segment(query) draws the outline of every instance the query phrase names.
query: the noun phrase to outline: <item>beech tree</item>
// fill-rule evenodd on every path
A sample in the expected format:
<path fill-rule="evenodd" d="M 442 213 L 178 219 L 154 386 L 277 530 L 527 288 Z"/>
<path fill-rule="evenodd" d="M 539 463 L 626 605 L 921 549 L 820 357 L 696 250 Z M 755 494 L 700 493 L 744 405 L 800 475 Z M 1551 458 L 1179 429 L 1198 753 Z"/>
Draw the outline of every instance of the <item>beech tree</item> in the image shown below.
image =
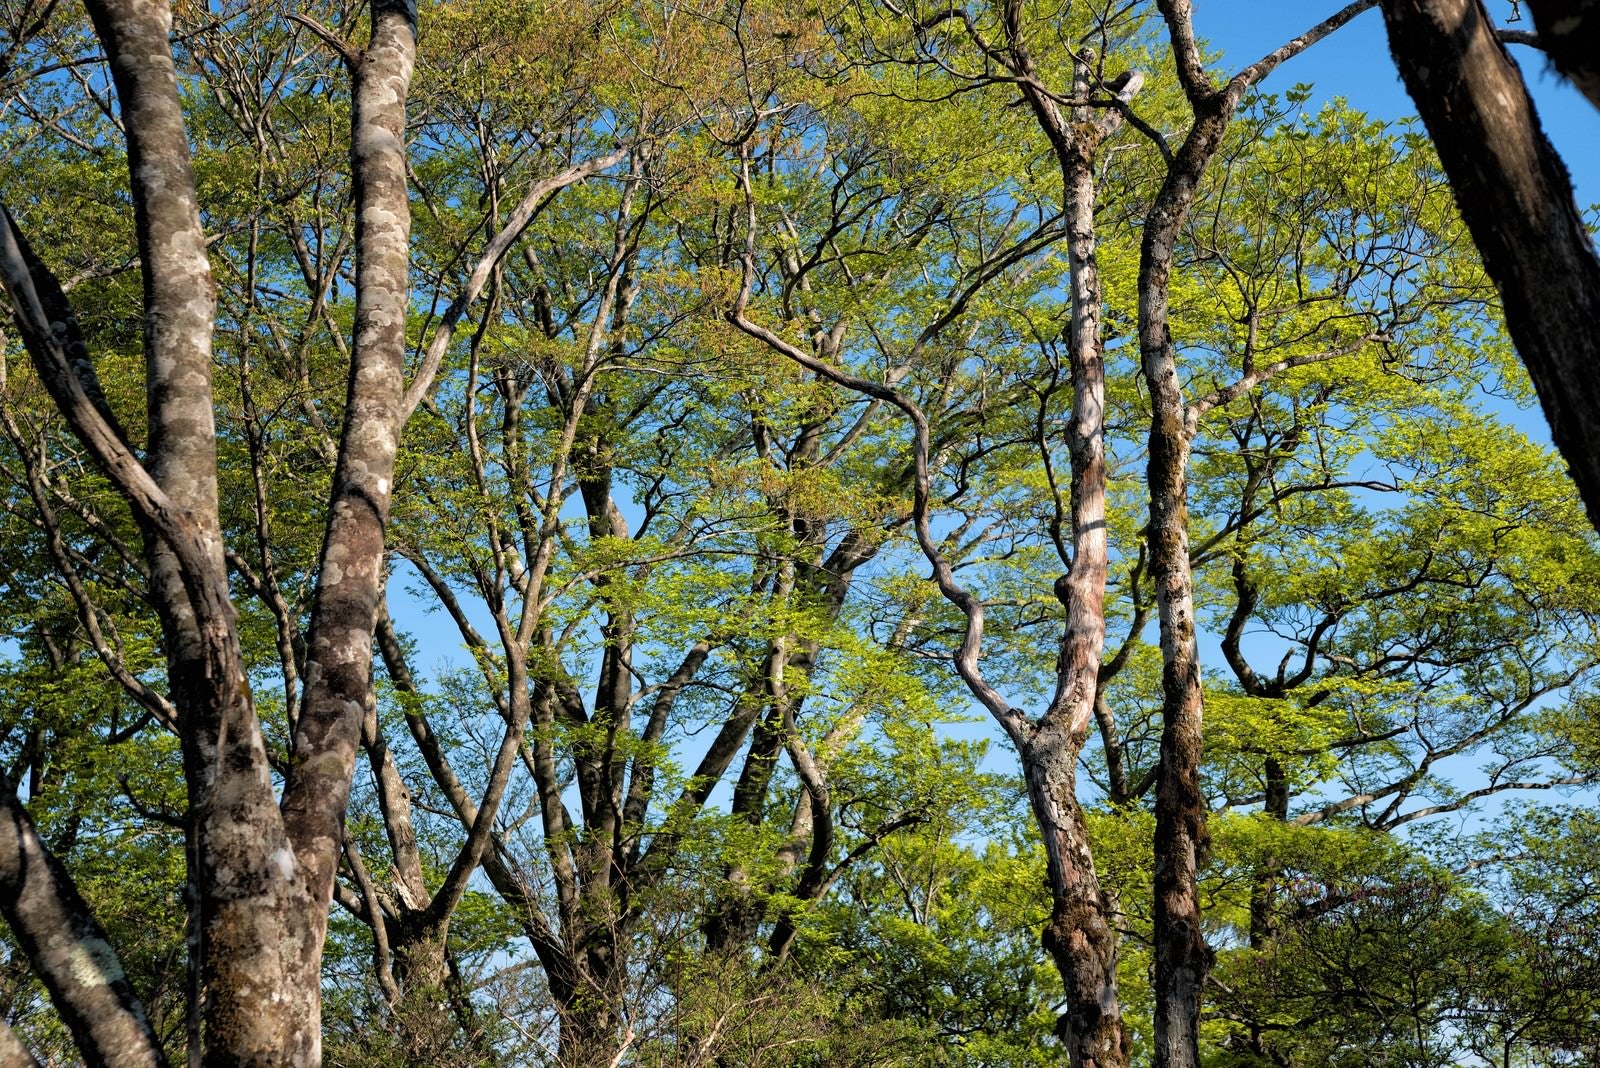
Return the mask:
<path fill-rule="evenodd" d="M 352 144 L 361 266 L 346 422 L 337 458 L 305 669 L 309 687 L 298 721 L 281 811 L 251 696 L 227 580 L 218 509 L 211 345 L 217 312 L 168 33 L 172 16 L 164 3 L 89 8 L 115 82 L 127 149 L 145 295 L 146 441 L 139 457 L 100 393 L 87 343 L 62 290 L 8 214 L 4 244 L 5 283 L 38 373 L 76 434 L 123 495 L 141 528 L 167 655 L 168 697 L 139 688 L 139 696 L 173 725 L 183 743 L 204 1004 L 205 1056 L 214 1063 L 313 1063 L 320 1060 L 320 954 L 362 712 L 371 703 L 369 639 L 376 611 L 396 439 L 402 423 L 408 205 L 403 144 L 405 98 L 414 60 L 415 12 L 401 5 L 374 6 L 369 47 L 353 65 Z M 165 1063 L 139 1007 L 126 997 L 117 1011 L 95 1010 L 73 1031 L 83 1054 L 98 1063 Z M 65 913 L 27 939 L 43 947 L 77 939 L 107 978 L 64 977 L 59 1001 L 110 982 L 120 970 L 102 938 Z M 67 903 L 75 896 L 49 865 L 26 869 Z M 48 959 L 39 955 L 35 967 L 50 974 Z M 120 1018 L 126 1034 L 105 1033 Z"/>
<path fill-rule="evenodd" d="M 1330 1063 L 1453 1056 L 1581 1056 L 1594 980 L 1576 961 L 1596 928 L 1576 864 L 1590 829 L 1560 796 L 1593 782 L 1594 541 L 1548 452 L 1510 432 L 1502 409 L 1528 393 L 1426 137 L 1258 82 L 1371 4 L 1354 4 L 1241 70 L 1214 74 L 1187 4 L 1105 8 L 735 5 L 337 5 L 289 10 L 50 9 L 6 4 L 0 168 L 16 329 L 0 385 L 0 769 L 4 1048 L 13 1062 L 202 1063 L 741 1065 Z M 1450 833 L 1483 806 L 1519 814 L 1490 834 Z M 1502 910 L 1552 916 L 1550 935 Z"/>
<path fill-rule="evenodd" d="M 204 1017 L 190 1037 L 209 1063 L 314 1063 L 320 1059 L 320 961 L 362 721 L 373 713 L 370 647 L 384 585 L 384 539 L 399 431 L 427 389 L 440 357 L 425 358 L 407 384 L 405 322 L 410 301 L 405 103 L 414 63 L 416 11 L 403 5 L 375 5 L 370 16 L 370 40 L 359 56 L 308 19 L 314 32 L 342 49 L 352 76 L 351 146 L 356 300 L 344 419 L 332 457 L 331 495 L 303 655 L 287 664 L 305 683 L 292 708 L 281 805 L 246 674 L 225 567 L 218 503 L 211 342 L 218 314 L 168 35 L 171 15 L 164 4 L 89 10 L 115 80 L 128 156 L 144 284 L 147 440 L 138 456 L 97 384 L 91 352 L 62 289 L 10 219 L 5 280 L 37 371 L 73 430 L 126 500 L 145 540 L 151 596 L 161 616 L 168 693 L 158 694 L 123 670 L 115 651 L 101 642 L 96 650 L 123 684 L 183 741 L 199 980 L 205 986 Z M 137 1004 L 124 998 L 121 1017 L 142 1039 L 107 1033 L 119 1015 L 97 1011 L 73 1031 L 85 1056 L 100 1063 L 163 1062 Z M 75 930 L 113 978 L 119 968 L 87 919 L 63 914 L 61 931 L 35 928 L 29 939 L 48 947 Z M 40 865 L 29 874 L 69 904 L 75 899 L 58 866 Z M 97 608 L 80 588 L 74 598 L 91 635 Z M 524 222 L 490 245 L 487 263 L 499 259 Z M 60 1000 L 73 997 L 74 982 L 63 978 Z M 44 956 L 34 966 L 53 975 Z"/>

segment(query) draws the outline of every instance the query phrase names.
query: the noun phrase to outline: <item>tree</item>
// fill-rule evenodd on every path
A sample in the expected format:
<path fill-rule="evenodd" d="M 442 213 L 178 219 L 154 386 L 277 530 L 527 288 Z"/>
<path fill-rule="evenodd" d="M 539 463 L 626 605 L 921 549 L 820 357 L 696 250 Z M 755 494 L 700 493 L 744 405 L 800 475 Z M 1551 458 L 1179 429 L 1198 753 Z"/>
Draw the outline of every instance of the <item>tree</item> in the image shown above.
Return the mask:
<path fill-rule="evenodd" d="M 1451 1052 L 1462 1019 L 1483 1037 L 1479 1056 L 1573 1056 L 1585 997 L 1541 995 L 1540 977 L 1586 976 L 1585 913 L 1561 908 L 1570 859 L 1498 839 L 1456 848 L 1437 829 L 1447 815 L 1524 796 L 1529 827 L 1554 811 L 1536 800 L 1592 776 L 1593 544 L 1544 451 L 1509 436 L 1486 397 L 1525 392 L 1425 138 L 1254 83 L 1360 5 L 1222 83 L 1209 74 L 1184 6 L 1079 13 L 1065 23 L 1029 4 L 831 11 L 788 3 L 425 7 L 404 124 L 354 169 L 345 130 L 365 115 L 367 5 L 181 20 L 169 43 L 168 116 L 180 89 L 189 183 L 126 186 L 126 110 L 112 108 L 96 36 L 62 11 L 0 10 L 13 31 L 0 182 L 33 360 L 13 360 L 0 384 L 0 770 L 12 786 L 9 905 L 67 901 L 74 916 L 15 907 L 0 1002 L 21 1060 L 68 1057 L 73 967 L 26 943 L 43 921 L 115 948 L 123 979 L 90 992 L 121 1009 L 92 1016 L 136 1026 L 135 992 L 150 1026 L 119 1047 L 149 1060 L 247 1059 L 200 1017 L 224 979 L 195 783 L 239 785 L 184 750 L 197 701 L 219 704 L 269 832 L 238 847 L 304 847 L 278 912 L 237 911 L 315 939 L 324 1060 L 343 1064 L 1121 1064 Z M 118 205 L 175 191 L 195 205 L 215 295 L 209 323 L 210 505 L 219 565 L 143 482 L 149 310 L 140 284 L 162 260 L 140 254 Z M 1559 914 L 1561 945 L 1507 920 L 1505 904 Z M 402 195 L 415 224 L 402 242 L 369 199 Z M 1413 990 L 1400 1014 L 1356 1002 L 1351 976 L 1380 1001 Z M 975 696 L 1003 744 L 960 724 Z M 390 507 L 363 511 L 369 474 L 386 480 Z M 1223 653 L 1204 673 L 1195 651 L 1208 630 Z M 1340 1033 L 1284 1021 L 1344 1013 Z"/>
<path fill-rule="evenodd" d="M 402 423 L 408 212 L 403 144 L 404 106 L 414 55 L 415 13 L 400 5 L 374 5 L 371 43 L 354 68 L 352 147 L 358 219 L 358 302 L 347 417 L 337 460 L 305 669 L 308 682 L 281 812 L 272 788 L 268 756 L 250 695 L 226 576 L 219 513 L 210 347 L 217 312 L 168 34 L 172 18 L 165 4 L 89 7 L 114 77 L 122 112 L 145 289 L 148 442 L 140 460 L 94 381 L 88 346 L 60 287 L 7 215 L 3 278 L 38 373 L 84 446 L 117 486 L 142 529 L 166 649 L 171 705 L 140 690 L 153 709 L 171 717 L 184 746 L 204 982 L 206 1057 L 213 1063 L 277 1063 L 320 1060 L 319 961 L 362 709 L 370 704 L 370 637 L 375 616 L 396 439 Z M 96 1011 L 100 1027 L 124 1018 L 140 1040 L 75 1028 L 81 1051 L 95 1061 L 164 1061 L 136 1004 L 124 1000 L 120 1012 Z M 71 937 L 68 917 L 49 917 L 62 931 L 40 927 L 36 945 Z M 56 868 L 50 881 L 67 902 L 75 897 Z"/>
<path fill-rule="evenodd" d="M 1593 369 L 1600 358 L 1592 325 L 1600 308 L 1600 264 L 1589 229 L 1578 210 L 1564 164 L 1544 135 L 1525 84 L 1480 0 L 1384 2 L 1391 47 L 1404 80 L 1434 141 L 1487 270 L 1501 293 L 1506 323 L 1536 385 L 1554 439 L 1580 489 L 1593 523 L 1600 527 L 1600 470 L 1595 467 L 1600 427 L 1591 414 L 1600 403 Z M 1594 97 L 1592 59 L 1573 58 L 1593 51 L 1595 18 L 1592 4 L 1529 3 L 1556 64 Z"/>

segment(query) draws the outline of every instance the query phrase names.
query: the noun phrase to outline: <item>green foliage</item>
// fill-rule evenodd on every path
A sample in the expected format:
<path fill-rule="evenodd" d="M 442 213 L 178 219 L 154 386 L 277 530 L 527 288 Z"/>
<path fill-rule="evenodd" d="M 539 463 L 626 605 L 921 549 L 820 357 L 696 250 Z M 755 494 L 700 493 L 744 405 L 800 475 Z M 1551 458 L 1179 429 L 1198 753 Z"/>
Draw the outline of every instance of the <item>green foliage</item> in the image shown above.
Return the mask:
<path fill-rule="evenodd" d="M 1016 706 L 1041 713 L 1052 693 L 1062 621 L 1053 585 L 1067 565 L 1068 286 L 1058 162 L 1016 88 L 952 19 L 916 31 L 886 6 L 467 3 L 423 4 L 411 124 L 414 289 L 407 337 L 421 353 L 490 237 L 532 183 L 625 144 L 629 158 L 547 200 L 450 339 L 435 388 L 405 429 L 388 538 L 398 650 L 386 647 L 352 799 L 324 982 L 329 1063 L 1021 1068 L 1056 1063 L 1061 980 L 1039 945 L 1051 903 L 1022 785 L 949 664 L 966 622 L 935 590 L 913 537 L 910 427 L 900 413 L 783 360 L 727 322 L 751 242 L 749 317 L 822 361 L 903 391 L 929 418 L 932 533 L 986 609 L 982 670 Z M 1559 462 L 1523 432 L 1530 393 L 1425 136 L 1294 89 L 1250 100 L 1205 181 L 1173 265 L 1172 327 L 1195 420 L 1189 506 L 1205 676 L 1206 934 L 1219 955 L 1204 1022 L 1208 1066 L 1578 1064 L 1596 1053 L 1595 821 L 1586 808 L 1528 800 L 1597 774 L 1600 552 Z M 247 666 L 270 749 L 286 768 L 354 316 L 345 73 L 304 24 L 254 11 L 179 14 L 186 117 L 219 292 L 215 377 L 222 514 Z M 184 1045 L 184 791 L 176 734 L 128 695 L 165 688 L 161 628 L 146 599 L 142 534 L 74 443 L 13 339 L 5 352 L 0 451 L 0 764 L 103 923 L 173 1055 Z M 1146 562 L 1148 401 L 1135 345 L 1139 248 L 1162 157 L 1127 127 L 1102 150 L 1097 219 L 1106 329 L 1110 655 L 1079 795 L 1121 936 L 1119 988 L 1139 1064 L 1150 1057 L 1153 780 L 1160 731 L 1161 669 Z M 120 136 L 105 102 L 86 27 L 61 14 L 26 52 L 42 75 L 0 127 L 0 195 L 71 287 L 106 394 L 136 449 L 144 444 L 141 298 Z M 1189 120 L 1173 71 L 1143 7 L 1094 30 L 1087 12 L 1024 3 L 1019 13 L 1051 84 L 1090 39 L 1098 77 L 1147 70 L 1138 113 L 1169 137 Z M 43 1058 L 65 1059 L 71 1042 L 13 948 L 0 1005 Z M 447 881 L 485 796 L 504 785 L 491 842 L 446 922 L 420 935 L 414 924 Z M 354 41 L 362 15 L 316 3 L 307 12 Z M 1002 33 L 1000 5 L 972 9 L 979 34 Z"/>

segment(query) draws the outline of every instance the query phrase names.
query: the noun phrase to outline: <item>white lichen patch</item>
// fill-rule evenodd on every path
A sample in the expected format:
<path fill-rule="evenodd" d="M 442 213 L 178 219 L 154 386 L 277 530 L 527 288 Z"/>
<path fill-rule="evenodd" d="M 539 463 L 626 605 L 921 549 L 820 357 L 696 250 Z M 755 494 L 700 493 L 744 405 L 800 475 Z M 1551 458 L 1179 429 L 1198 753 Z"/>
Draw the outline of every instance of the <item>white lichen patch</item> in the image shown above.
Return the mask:
<path fill-rule="evenodd" d="M 103 939 L 88 937 L 79 940 L 70 951 L 68 964 L 74 980 L 82 987 L 107 986 L 120 980 L 125 976 L 113 949 Z"/>
<path fill-rule="evenodd" d="M 269 855 L 269 863 L 277 875 L 285 881 L 292 881 L 295 873 L 295 859 L 292 851 L 286 847 L 280 847 Z"/>

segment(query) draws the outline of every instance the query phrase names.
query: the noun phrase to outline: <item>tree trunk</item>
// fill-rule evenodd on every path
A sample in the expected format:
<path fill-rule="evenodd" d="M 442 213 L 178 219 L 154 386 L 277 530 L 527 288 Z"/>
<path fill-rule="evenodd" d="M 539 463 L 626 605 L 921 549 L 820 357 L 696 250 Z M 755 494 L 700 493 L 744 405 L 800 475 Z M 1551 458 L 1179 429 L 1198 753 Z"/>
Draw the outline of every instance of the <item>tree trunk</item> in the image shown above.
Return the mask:
<path fill-rule="evenodd" d="M 309 629 L 303 708 L 294 738 L 292 766 L 281 809 L 299 879 L 309 899 L 300 933 L 294 983 L 310 1020 L 319 1022 L 321 962 L 346 809 L 365 718 L 373 707 L 372 644 L 383 593 L 385 538 L 398 438 L 404 415 L 409 216 L 405 139 L 406 101 L 415 58 L 415 9 L 403 0 L 373 0 L 371 42 L 355 64 L 351 129 L 351 156 L 356 222 L 356 311 L 346 407 Z M 320 1061 L 319 1028 L 307 1060 Z"/>
<path fill-rule="evenodd" d="M 1556 69 L 1570 80 L 1596 107 L 1600 107 L 1600 18 L 1600 0 L 1526 0 L 1537 29 L 1539 45 L 1549 56 Z"/>
<path fill-rule="evenodd" d="M 1112 912 L 1096 878 L 1087 831 L 1076 797 L 1076 764 L 1084 741 L 1049 724 L 1040 728 L 1022 755 L 1031 808 L 1044 842 L 1052 901 L 1051 916 L 1043 931 L 1043 945 L 1063 978 L 1066 1008 L 1057 1025 L 1057 1034 L 1066 1048 L 1073 1068 L 1116 1068 L 1127 1064 L 1130 1044 L 1122 1023 L 1117 989 L 1118 935 L 1110 921 Z"/>
<path fill-rule="evenodd" d="M 49 993 L 51 1001 L 88 1065 L 118 1068 L 152 1068 L 168 1062 L 108 940 L 59 862 L 45 847 L 9 782 L 0 779 L 0 908 L 15 940 Z M 0 1064 L 31 1065 L 36 1062 L 6 1026 L 0 1044 Z"/>
<path fill-rule="evenodd" d="M 1502 299 L 1507 328 L 1533 379 L 1555 443 L 1571 470 L 1592 522 L 1600 529 L 1600 333 L 1600 259 L 1574 200 L 1570 180 L 1563 163 L 1543 133 L 1519 69 L 1496 37 L 1494 26 L 1479 0 L 1382 0 L 1390 45 L 1403 79 L 1433 139 L 1465 221 Z"/>
<path fill-rule="evenodd" d="M 404 1045 L 408 1064 L 443 1064 L 461 1049 L 458 1021 L 450 1013 L 448 984 L 451 980 L 446 944 L 447 930 L 444 925 L 429 925 L 420 912 L 390 926 L 390 940 L 396 981 L 400 988 L 400 998 L 392 1007 L 394 1025 Z"/>
<path fill-rule="evenodd" d="M 128 498 L 143 530 L 151 562 L 153 599 L 161 616 L 172 704 L 177 708 L 199 865 L 192 873 L 204 958 L 207 1064 L 277 1064 L 316 1060 L 317 1024 L 305 1014 L 305 983 L 291 981 L 309 909 L 282 831 L 264 746 L 242 665 L 233 605 L 229 599 L 217 509 L 211 358 L 215 300 L 170 45 L 171 11 L 161 0 L 90 1 L 88 10 L 109 61 L 127 136 L 131 190 L 144 280 L 146 392 L 149 428 L 148 467 L 140 466 L 101 400 L 94 416 L 80 401 L 98 397 L 86 348 L 59 288 L 40 265 L 34 270 L 37 293 L 59 308 L 60 326 L 49 324 L 56 341 L 29 345 L 63 412 Z M 69 382 L 50 348 L 64 342 Z"/>
<path fill-rule="evenodd" d="M 1100 321 L 1102 297 L 1096 249 L 1093 144 L 1084 145 L 1066 134 L 1067 127 L 1052 100 L 1035 91 L 1029 100 L 1055 146 L 1062 171 L 1072 307 L 1069 335 L 1073 405 L 1066 435 L 1071 467 L 1070 504 L 1073 557 L 1068 573 L 1057 580 L 1057 595 L 1066 613 L 1058 657 L 1056 690 L 1052 702 L 1020 753 L 1034 815 L 1045 846 L 1052 899 L 1051 917 L 1043 932 L 1043 944 L 1063 977 L 1067 1009 L 1057 1027 L 1074 1068 L 1118 1068 L 1126 1064 L 1130 1046 L 1122 1023 L 1116 985 L 1117 935 L 1094 869 L 1088 835 L 1076 797 L 1076 763 L 1089 734 L 1105 638 L 1104 599 L 1107 569 L 1104 438 L 1105 383 Z"/>
<path fill-rule="evenodd" d="M 1073 403 L 1066 436 L 1071 468 L 1070 503 L 1072 557 L 1068 572 L 1057 580 L 1056 593 L 1066 613 L 1052 702 L 1020 752 L 1032 807 L 1045 847 L 1053 907 L 1041 941 L 1063 977 L 1067 1008 L 1057 1028 L 1074 1068 L 1120 1068 L 1127 1063 L 1130 1042 L 1122 1024 L 1116 978 L 1118 947 L 1112 916 L 1094 869 L 1089 839 L 1076 796 L 1076 766 L 1091 725 L 1105 638 L 1104 601 L 1107 571 L 1105 435 L 1105 380 L 1101 328 L 1103 298 L 1097 257 L 1094 156 L 1101 140 L 1115 128 L 1115 117 L 1092 123 L 1086 109 L 1079 109 L 1070 126 L 1052 98 L 1033 81 L 1023 87 L 1025 97 L 1055 151 L 1063 180 L 1063 210 L 1070 267 L 1071 316 L 1068 337 Z M 1034 63 L 1022 43 L 1017 7 L 1006 8 L 1014 69 L 1032 80 Z M 1089 71 L 1081 59 L 1075 70 L 1075 93 L 1087 96 Z"/>
<path fill-rule="evenodd" d="M 1277 859 L 1270 854 L 1261 858 L 1255 874 L 1251 893 L 1249 943 L 1252 949 L 1261 949 L 1276 933 L 1276 922 L 1273 916 L 1273 895 L 1279 872 Z M 1264 763 L 1265 795 L 1263 814 L 1279 822 L 1287 822 L 1290 797 L 1288 778 L 1282 763 L 1269 756 Z"/>
<path fill-rule="evenodd" d="M 1193 165 L 1192 175 L 1174 174 L 1162 188 L 1145 229 L 1140 272 L 1141 354 L 1152 406 L 1147 478 L 1150 494 L 1148 531 L 1149 569 L 1155 586 L 1163 666 L 1163 722 L 1157 780 L 1154 846 L 1155 1063 L 1163 1068 L 1198 1068 L 1199 1005 L 1212 956 L 1202 933 L 1197 874 L 1207 851 L 1206 802 L 1200 788 L 1203 700 L 1197 648 L 1187 522 L 1186 474 L 1190 438 L 1175 356 L 1167 323 L 1168 287 L 1172 255 L 1180 224 L 1212 146 L 1190 144 L 1176 166 Z M 1196 129 L 1214 118 L 1205 116 L 1197 119 Z"/>
<path fill-rule="evenodd" d="M 0 1068 L 40 1068 L 38 1061 L 12 1028 L 0 1019 Z"/>

